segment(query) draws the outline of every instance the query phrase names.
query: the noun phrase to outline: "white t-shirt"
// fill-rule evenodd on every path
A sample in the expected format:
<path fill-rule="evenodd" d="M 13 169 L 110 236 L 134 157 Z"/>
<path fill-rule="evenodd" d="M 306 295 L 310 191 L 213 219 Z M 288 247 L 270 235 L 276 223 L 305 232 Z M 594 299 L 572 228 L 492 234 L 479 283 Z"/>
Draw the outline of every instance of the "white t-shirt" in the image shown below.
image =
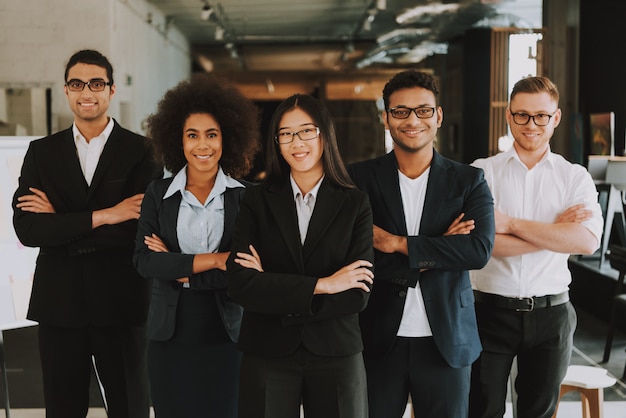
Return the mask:
<path fill-rule="evenodd" d="M 114 127 L 114 122 L 112 118 L 109 118 L 109 121 L 104 130 L 97 136 L 88 141 L 80 132 L 75 123 L 73 125 L 72 129 L 80 165 L 86 181 L 88 185 L 90 185 L 104 147 Z"/>
<path fill-rule="evenodd" d="M 409 178 L 398 170 L 400 188 L 403 204 L 407 233 L 410 236 L 414 236 L 419 235 L 419 232 L 430 169 L 429 167 L 422 175 L 415 179 Z M 429 323 L 419 282 L 418 282 L 415 288 L 408 287 L 403 315 L 397 335 L 404 337 L 418 337 L 433 336 Z"/>

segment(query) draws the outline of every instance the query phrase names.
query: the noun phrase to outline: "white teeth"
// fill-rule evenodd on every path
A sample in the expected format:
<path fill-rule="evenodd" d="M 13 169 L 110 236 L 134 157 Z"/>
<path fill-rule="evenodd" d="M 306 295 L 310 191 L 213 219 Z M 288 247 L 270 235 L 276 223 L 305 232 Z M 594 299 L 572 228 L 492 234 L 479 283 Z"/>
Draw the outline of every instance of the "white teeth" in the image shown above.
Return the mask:
<path fill-rule="evenodd" d="M 299 153 L 297 154 L 293 154 L 294 157 L 299 158 L 303 157 L 307 155 L 306 153 Z"/>

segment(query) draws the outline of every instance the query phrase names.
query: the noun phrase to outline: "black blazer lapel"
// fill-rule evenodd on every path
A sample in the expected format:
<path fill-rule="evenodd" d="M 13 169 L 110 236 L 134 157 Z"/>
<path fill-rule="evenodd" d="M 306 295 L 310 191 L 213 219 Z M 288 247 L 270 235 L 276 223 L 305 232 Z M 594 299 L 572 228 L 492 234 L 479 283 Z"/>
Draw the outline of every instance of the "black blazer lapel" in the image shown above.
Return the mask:
<path fill-rule="evenodd" d="M 81 203 L 85 201 L 85 198 L 88 188 L 79 160 L 75 142 L 73 136 L 72 128 L 69 128 L 63 135 L 59 145 L 56 149 L 58 152 L 56 156 L 49 156 L 60 162 L 59 166 L 63 166 L 68 174 L 67 179 L 69 183 L 67 188 L 82 192 L 80 196 L 76 196 Z"/>
<path fill-rule="evenodd" d="M 159 215 L 161 231 L 161 239 L 166 240 L 166 243 L 170 251 L 177 252 L 181 251 L 179 242 L 178 241 L 176 227 L 178 219 L 178 214 L 180 209 L 180 205 L 182 197 L 179 191 L 175 193 L 175 194 L 162 201 L 161 213 Z M 168 188 L 166 187 L 163 195 Z"/>
<path fill-rule="evenodd" d="M 448 184 L 450 184 L 448 168 L 443 158 L 435 151 L 431 165 L 421 222 L 420 223 L 420 233 L 429 236 L 434 236 L 441 227 L 437 221 L 438 215 L 446 201 Z"/>
<path fill-rule="evenodd" d="M 97 188 L 99 184 L 103 179 L 109 168 L 114 161 L 116 156 L 120 156 L 125 155 L 118 150 L 123 145 L 122 131 L 115 121 L 114 123 L 114 127 L 105 145 L 97 165 L 88 193 L 87 199 L 91 198 L 93 193 Z"/>
<path fill-rule="evenodd" d="M 298 227 L 298 223 L 293 193 L 288 179 L 279 185 L 270 185 L 267 189 L 267 204 L 276 220 L 279 229 L 288 247 L 292 257 L 296 262 L 300 269 L 303 270 L 304 266 L 302 254 L 302 246 Z"/>
<path fill-rule="evenodd" d="M 341 189 L 333 184 L 328 180 L 324 179 L 318 191 L 317 198 L 307 232 L 306 238 L 302 249 L 303 257 L 305 261 L 309 258 L 320 239 L 324 236 L 326 230 L 337 215 L 345 199 L 345 195 Z"/>
<path fill-rule="evenodd" d="M 375 167 L 376 173 L 376 177 L 385 205 L 388 209 L 389 213 L 389 217 L 397 228 L 396 231 L 388 231 L 395 234 L 405 236 L 407 235 L 405 217 L 399 183 L 397 161 L 393 152 L 391 152 L 379 160 L 379 165 Z"/>
<path fill-rule="evenodd" d="M 227 188 L 224 194 L 224 230 L 219 247 L 219 251 L 222 252 L 229 251 L 231 246 L 232 237 L 236 224 L 238 214 L 239 202 L 242 192 L 241 188 Z"/>

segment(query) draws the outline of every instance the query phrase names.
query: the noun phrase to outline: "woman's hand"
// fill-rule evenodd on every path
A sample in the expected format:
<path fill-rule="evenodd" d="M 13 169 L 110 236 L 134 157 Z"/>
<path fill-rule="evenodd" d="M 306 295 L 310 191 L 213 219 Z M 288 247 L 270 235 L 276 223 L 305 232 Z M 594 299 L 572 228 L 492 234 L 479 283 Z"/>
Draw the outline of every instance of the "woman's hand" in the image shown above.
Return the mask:
<path fill-rule="evenodd" d="M 149 236 L 144 236 L 144 242 L 148 248 L 152 251 L 157 252 L 169 252 L 169 250 L 161 239 L 154 233 Z M 189 278 L 187 277 L 176 279 L 177 282 L 184 283 L 189 283 Z"/>
<path fill-rule="evenodd" d="M 166 246 L 162 240 L 155 234 L 154 233 L 150 235 L 152 236 L 144 236 L 144 242 L 149 249 L 155 252 L 169 252 L 168 248 Z"/>
<path fill-rule="evenodd" d="M 255 249 L 251 244 L 249 247 L 251 254 L 244 253 L 240 252 L 237 253 L 237 258 L 234 259 L 234 262 L 246 268 L 251 268 L 256 270 L 260 272 L 263 272 L 262 264 L 260 258 L 260 257 Z"/>
<path fill-rule="evenodd" d="M 316 286 L 314 290 L 314 294 L 334 294 L 353 289 L 360 289 L 369 292 L 368 284 L 372 285 L 374 275 L 370 268 L 374 266 L 369 261 L 363 260 L 358 260 L 346 266 L 345 266 L 330 276 L 318 279 Z"/>

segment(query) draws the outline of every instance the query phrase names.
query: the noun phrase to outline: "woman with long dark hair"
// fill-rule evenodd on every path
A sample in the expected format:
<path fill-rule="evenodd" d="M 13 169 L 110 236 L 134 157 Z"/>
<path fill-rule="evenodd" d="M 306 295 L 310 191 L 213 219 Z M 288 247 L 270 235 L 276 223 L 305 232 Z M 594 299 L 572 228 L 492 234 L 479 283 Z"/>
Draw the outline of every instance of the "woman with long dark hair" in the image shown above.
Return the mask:
<path fill-rule="evenodd" d="M 265 151 L 267 176 L 265 183 L 248 189 L 242 203 L 230 257 L 227 263 L 228 288 L 232 298 L 244 307 L 239 346 L 243 353 L 240 383 L 239 418 L 298 418 L 301 404 L 308 418 L 363 418 L 368 416 L 365 372 L 361 353 L 362 345 L 357 314 L 366 307 L 373 278 L 373 230 L 371 209 L 367 195 L 353 186 L 338 152 L 333 122 L 326 108 L 312 96 L 297 94 L 283 101 L 272 115 Z"/>

